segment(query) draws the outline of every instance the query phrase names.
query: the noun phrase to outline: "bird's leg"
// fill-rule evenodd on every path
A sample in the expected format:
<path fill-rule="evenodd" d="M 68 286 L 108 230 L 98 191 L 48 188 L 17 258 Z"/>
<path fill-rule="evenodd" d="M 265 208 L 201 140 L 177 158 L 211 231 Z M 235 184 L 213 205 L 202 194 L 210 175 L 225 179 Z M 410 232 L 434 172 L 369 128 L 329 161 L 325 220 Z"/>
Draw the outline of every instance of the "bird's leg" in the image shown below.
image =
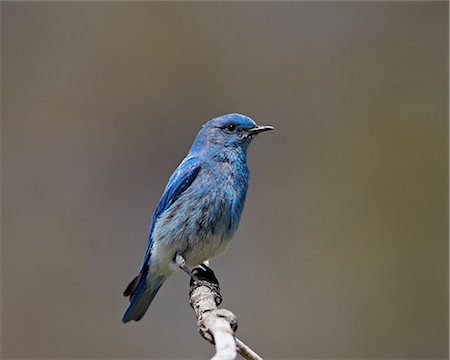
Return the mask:
<path fill-rule="evenodd" d="M 188 274 L 191 278 L 193 280 L 197 282 L 201 282 L 200 281 L 197 276 L 193 274 L 191 270 L 186 266 L 186 262 L 185 260 L 180 254 L 176 254 L 175 259 L 175 264 L 182 270 Z"/>

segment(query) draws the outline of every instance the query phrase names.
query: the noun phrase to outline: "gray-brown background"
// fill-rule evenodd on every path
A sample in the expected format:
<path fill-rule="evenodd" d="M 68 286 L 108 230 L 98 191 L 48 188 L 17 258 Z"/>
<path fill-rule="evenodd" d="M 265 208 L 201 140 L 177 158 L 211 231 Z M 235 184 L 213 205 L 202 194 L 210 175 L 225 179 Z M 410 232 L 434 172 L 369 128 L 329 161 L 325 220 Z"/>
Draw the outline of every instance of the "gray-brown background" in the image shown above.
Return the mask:
<path fill-rule="evenodd" d="M 146 232 L 152 211 L 172 171 L 185 154 L 202 123 L 212 117 L 229 112 L 241 112 L 264 124 L 274 125 L 277 131 L 263 135 L 251 147 L 249 157 L 252 178 L 241 226 L 229 251 L 212 264 L 223 286 L 224 306 L 233 310 L 240 319 L 239 335 L 267 358 L 334 357 L 447 358 L 448 325 L 448 196 L 447 157 L 448 3 L 144 3 L 50 3 L 2 2 L 2 145 L 3 205 L 2 278 L 2 353 L 3 357 L 110 358 L 206 358 L 213 350 L 197 333 L 194 318 L 187 300 L 187 276 L 178 272 L 164 285 L 142 322 L 123 325 L 119 319 L 127 301 L 120 293 L 138 269 L 146 244 Z"/>

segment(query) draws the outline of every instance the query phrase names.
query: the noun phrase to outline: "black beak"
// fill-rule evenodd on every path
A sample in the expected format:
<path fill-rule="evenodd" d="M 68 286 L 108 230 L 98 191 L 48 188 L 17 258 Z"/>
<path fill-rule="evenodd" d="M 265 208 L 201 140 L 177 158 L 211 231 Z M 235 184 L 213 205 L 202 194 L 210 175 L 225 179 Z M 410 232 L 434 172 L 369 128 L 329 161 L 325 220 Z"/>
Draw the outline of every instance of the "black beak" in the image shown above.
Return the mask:
<path fill-rule="evenodd" d="M 256 126 L 248 130 L 250 135 L 255 135 L 259 133 L 267 131 L 274 130 L 274 127 L 270 126 Z"/>

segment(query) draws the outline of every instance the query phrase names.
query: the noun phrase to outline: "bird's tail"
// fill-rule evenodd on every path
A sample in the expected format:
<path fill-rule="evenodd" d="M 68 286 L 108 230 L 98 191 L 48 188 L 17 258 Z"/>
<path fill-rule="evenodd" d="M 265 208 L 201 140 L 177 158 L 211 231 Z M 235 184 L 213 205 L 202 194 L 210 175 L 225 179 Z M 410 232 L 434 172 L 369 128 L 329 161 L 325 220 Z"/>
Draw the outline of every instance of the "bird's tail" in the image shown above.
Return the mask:
<path fill-rule="evenodd" d="M 124 296 L 130 296 L 130 302 L 122 317 L 122 321 L 126 323 L 132 320 L 139 321 L 144 315 L 155 296 L 162 285 L 166 278 L 165 276 L 155 275 L 150 274 L 148 277 L 146 271 L 141 270 L 138 276 L 132 280 L 123 293 Z"/>

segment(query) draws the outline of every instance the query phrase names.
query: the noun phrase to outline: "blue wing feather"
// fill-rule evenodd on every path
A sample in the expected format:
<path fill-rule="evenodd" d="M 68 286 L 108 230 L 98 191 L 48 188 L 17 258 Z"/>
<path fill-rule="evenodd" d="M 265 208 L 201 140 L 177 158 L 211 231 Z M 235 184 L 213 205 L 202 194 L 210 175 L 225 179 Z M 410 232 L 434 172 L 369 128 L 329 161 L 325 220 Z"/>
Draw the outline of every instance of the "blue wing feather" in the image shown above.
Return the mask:
<path fill-rule="evenodd" d="M 197 176 L 200 170 L 200 163 L 198 159 L 193 157 L 184 159 L 183 161 L 174 172 L 170 178 L 161 198 L 158 203 L 155 211 L 152 217 L 152 221 L 149 229 L 148 238 L 148 246 L 141 266 L 149 265 L 151 254 L 151 249 L 153 241 L 152 236 L 155 224 L 160 215 L 166 210 L 178 199 L 181 194 L 189 188 Z"/>
<path fill-rule="evenodd" d="M 171 206 L 180 196 L 185 191 L 190 187 L 196 178 L 201 168 L 199 160 L 193 157 L 189 157 L 182 161 L 182 162 L 171 176 L 167 185 L 152 217 L 152 221 L 149 229 L 147 249 L 138 275 L 128 286 L 124 292 L 124 296 L 130 296 L 130 303 L 126 310 L 122 320 L 125 322 L 132 320 L 138 321 L 144 314 L 147 308 L 164 280 L 160 278 L 153 279 L 152 284 L 147 284 L 147 277 L 149 270 L 151 258 L 151 252 L 153 241 L 152 237 L 155 224 L 161 214 Z M 150 285 L 150 289 L 146 288 Z"/>

